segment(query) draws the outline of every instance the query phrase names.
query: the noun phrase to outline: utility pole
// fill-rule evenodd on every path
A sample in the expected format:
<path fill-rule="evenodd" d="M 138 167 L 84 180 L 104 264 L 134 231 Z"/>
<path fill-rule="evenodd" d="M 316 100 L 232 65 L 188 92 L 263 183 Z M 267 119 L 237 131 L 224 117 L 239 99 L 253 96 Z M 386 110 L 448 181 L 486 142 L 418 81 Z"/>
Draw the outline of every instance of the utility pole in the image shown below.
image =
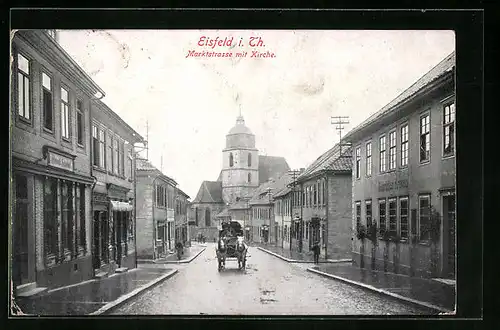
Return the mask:
<path fill-rule="evenodd" d="M 149 139 L 149 125 L 147 120 L 146 122 L 146 140 L 148 143 Z M 146 149 L 146 159 L 149 160 L 149 144 Z"/>
<path fill-rule="evenodd" d="M 345 128 L 344 124 L 349 124 L 349 117 L 347 116 L 332 116 L 331 119 L 331 124 L 335 124 L 336 125 L 335 129 L 339 132 L 339 139 L 340 155 L 342 155 L 342 130 L 346 129 Z"/>

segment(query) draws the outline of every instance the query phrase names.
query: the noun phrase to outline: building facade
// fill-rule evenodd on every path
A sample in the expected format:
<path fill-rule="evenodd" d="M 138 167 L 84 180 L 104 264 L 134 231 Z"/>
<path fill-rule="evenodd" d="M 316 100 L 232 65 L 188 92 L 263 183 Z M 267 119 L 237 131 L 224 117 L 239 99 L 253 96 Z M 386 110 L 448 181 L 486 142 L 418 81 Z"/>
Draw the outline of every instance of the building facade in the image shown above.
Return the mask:
<path fill-rule="evenodd" d="M 351 259 L 351 221 L 352 217 L 351 212 L 352 185 L 351 176 L 351 146 L 338 144 L 322 155 L 299 175 L 296 181 L 292 183 L 292 208 L 293 212 L 292 223 L 292 249 L 304 252 L 309 252 L 315 242 L 320 243 L 320 257 L 327 259 Z"/>
<path fill-rule="evenodd" d="M 455 82 L 454 77 L 455 53 L 452 53 L 413 85 L 373 116 L 346 135 L 345 140 L 351 142 L 353 147 L 352 197 L 353 205 L 353 261 L 364 268 L 369 266 L 387 271 L 424 276 L 454 277 L 455 261 L 455 121 Z"/>
<path fill-rule="evenodd" d="M 136 232 L 137 258 L 143 260 L 153 260 L 165 257 L 175 248 L 175 215 L 176 189 L 177 183 L 171 178 L 163 174 L 146 159 L 137 159 L 136 180 Z"/>
<path fill-rule="evenodd" d="M 175 216 L 175 240 L 182 242 L 185 247 L 190 241 L 189 229 L 188 220 L 188 216 L 187 211 L 189 199 L 190 197 L 180 189 L 176 188 L 176 198 L 175 203 L 176 201 L 175 213 L 174 218 Z"/>
<path fill-rule="evenodd" d="M 80 67 L 70 58 L 53 37 L 43 30 L 15 32 L 12 41 L 10 117 L 11 138 L 10 149 L 12 157 L 11 162 L 10 198 L 12 210 L 12 279 L 19 295 L 37 288 L 51 288 L 91 279 L 94 275 L 92 263 L 92 226 L 91 199 L 93 183 L 91 161 L 90 109 L 97 96 L 101 98 L 105 94 Z"/>
<path fill-rule="evenodd" d="M 136 264 L 135 237 L 135 159 L 134 144 L 143 142 L 143 138 L 136 132 L 105 104 L 101 101 L 96 101 L 92 111 L 91 131 L 92 135 L 92 155 L 91 163 L 93 176 L 96 180 L 92 194 L 93 237 L 92 242 L 93 264 L 96 273 L 113 273 L 116 269 L 135 268 Z"/>

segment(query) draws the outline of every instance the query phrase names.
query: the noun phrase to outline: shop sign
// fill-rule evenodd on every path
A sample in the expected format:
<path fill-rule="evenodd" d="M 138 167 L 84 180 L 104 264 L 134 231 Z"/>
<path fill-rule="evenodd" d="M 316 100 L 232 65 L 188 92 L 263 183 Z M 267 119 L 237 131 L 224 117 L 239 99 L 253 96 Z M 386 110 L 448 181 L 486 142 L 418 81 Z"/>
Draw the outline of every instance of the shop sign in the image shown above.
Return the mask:
<path fill-rule="evenodd" d="M 403 180 L 388 181 L 384 182 L 380 182 L 378 186 L 378 191 L 381 192 L 393 190 L 395 189 L 406 188 L 408 187 L 408 180 L 406 179 L 401 179 Z"/>
<path fill-rule="evenodd" d="M 49 151 L 48 154 L 48 164 L 54 167 L 70 171 L 72 171 L 75 169 L 73 168 L 74 164 L 73 159 L 69 158 L 53 152 Z"/>

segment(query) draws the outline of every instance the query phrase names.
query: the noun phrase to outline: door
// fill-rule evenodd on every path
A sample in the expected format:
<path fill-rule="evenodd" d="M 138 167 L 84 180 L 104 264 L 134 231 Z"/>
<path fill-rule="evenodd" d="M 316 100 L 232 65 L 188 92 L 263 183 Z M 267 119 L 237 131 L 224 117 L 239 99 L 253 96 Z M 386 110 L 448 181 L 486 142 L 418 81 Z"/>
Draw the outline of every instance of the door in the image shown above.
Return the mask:
<path fill-rule="evenodd" d="M 94 269 L 99 269 L 101 265 L 101 236 L 100 215 L 100 211 L 94 211 L 93 218 L 93 265 Z"/>
<path fill-rule="evenodd" d="M 456 228 L 455 224 L 456 220 L 455 214 L 456 209 L 455 204 L 455 195 L 453 194 L 451 195 L 443 196 L 443 207 L 444 221 L 447 225 L 447 233 L 448 237 L 447 242 L 447 276 L 451 278 L 455 278 L 455 251 L 456 253 L 455 238 Z"/>
<path fill-rule="evenodd" d="M 100 257 L 101 266 L 105 264 L 109 263 L 109 228 L 108 213 L 104 211 L 100 211 L 100 222 L 99 220 L 100 227 L 100 233 L 99 237 L 100 251 L 101 256 Z"/>
<path fill-rule="evenodd" d="M 15 196 L 14 221 L 13 230 L 13 280 L 17 286 L 31 282 L 32 278 L 30 260 L 30 246 L 34 245 L 30 243 L 30 214 L 29 209 L 31 204 L 29 200 L 28 178 L 23 175 L 16 175 L 14 180 Z"/>

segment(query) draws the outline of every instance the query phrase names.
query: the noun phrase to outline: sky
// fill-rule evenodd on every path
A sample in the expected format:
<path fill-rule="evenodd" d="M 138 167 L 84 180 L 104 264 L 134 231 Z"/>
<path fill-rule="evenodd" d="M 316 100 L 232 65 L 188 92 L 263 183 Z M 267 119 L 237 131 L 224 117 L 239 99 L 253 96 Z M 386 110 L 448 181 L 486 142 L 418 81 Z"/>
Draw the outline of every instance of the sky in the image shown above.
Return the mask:
<path fill-rule="evenodd" d="M 225 146 L 225 136 L 234 125 L 240 110 L 247 125 L 256 136 L 256 146 L 263 155 L 284 157 L 292 169 L 306 167 L 340 140 L 337 132 L 331 122 L 331 116 L 349 116 L 349 122 L 342 134 L 346 133 L 392 100 L 448 55 L 455 50 L 455 36 L 453 31 L 437 31 L 285 30 L 63 30 L 59 34 L 59 43 L 107 94 L 102 100 L 145 139 L 148 125 L 149 159 L 157 167 L 178 182 L 180 188 L 194 199 L 203 180 L 216 181 L 222 166 L 222 150 Z M 186 56 L 193 51 L 199 54 L 203 52 L 232 53 L 233 57 L 202 57 Z M 232 43 L 212 46 L 206 44 L 217 38 L 223 41 L 232 39 Z M 253 51 L 275 55 L 272 57 L 251 57 Z M 236 58 L 236 53 L 247 51 L 246 57 Z M 263 44 L 257 43 L 259 36 Z M 199 43 L 203 36 L 205 43 Z"/>

